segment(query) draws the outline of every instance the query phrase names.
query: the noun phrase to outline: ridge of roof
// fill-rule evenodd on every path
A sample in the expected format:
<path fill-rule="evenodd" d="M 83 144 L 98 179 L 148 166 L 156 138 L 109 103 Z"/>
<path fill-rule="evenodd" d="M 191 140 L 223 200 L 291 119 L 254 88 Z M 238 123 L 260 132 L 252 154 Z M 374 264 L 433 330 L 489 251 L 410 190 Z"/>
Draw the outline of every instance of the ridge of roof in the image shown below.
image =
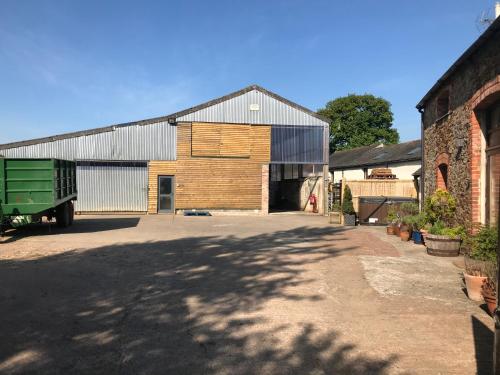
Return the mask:
<path fill-rule="evenodd" d="M 416 106 L 417 110 L 423 108 L 428 99 L 435 93 L 452 74 L 473 54 L 485 43 L 487 42 L 492 35 L 500 29 L 500 17 L 497 17 L 493 22 L 462 54 L 448 69 L 435 83 L 419 102 Z"/>
<path fill-rule="evenodd" d="M 379 148 L 377 144 L 368 146 L 364 146 L 352 149 L 335 152 L 331 154 L 329 159 L 330 163 L 330 169 L 348 168 L 399 162 L 421 160 L 421 139 L 395 144 L 389 144 Z"/>
<path fill-rule="evenodd" d="M 79 131 L 59 134 L 57 135 L 7 143 L 0 145 L 0 150 L 32 145 L 66 139 L 97 134 L 107 132 L 113 131 L 117 128 L 132 126 L 143 126 L 163 121 L 176 120 L 176 118 L 183 116 L 220 103 L 242 95 L 251 91 L 256 90 L 265 94 L 281 102 L 306 113 L 328 124 L 331 123 L 329 119 L 309 109 L 282 97 L 258 85 L 254 84 L 242 89 L 231 93 L 208 101 L 181 111 L 176 112 L 168 115 L 150 118 L 136 121 L 121 123 Z"/>

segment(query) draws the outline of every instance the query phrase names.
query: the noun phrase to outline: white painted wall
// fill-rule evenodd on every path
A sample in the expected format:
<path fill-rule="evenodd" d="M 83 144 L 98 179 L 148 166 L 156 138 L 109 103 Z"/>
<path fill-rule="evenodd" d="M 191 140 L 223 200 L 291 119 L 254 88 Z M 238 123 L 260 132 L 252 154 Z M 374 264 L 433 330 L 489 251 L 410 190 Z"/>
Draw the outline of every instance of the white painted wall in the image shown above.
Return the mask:
<path fill-rule="evenodd" d="M 421 161 L 410 161 L 412 162 L 396 163 L 391 163 L 369 168 L 368 171 L 369 176 L 374 168 L 390 168 L 397 178 L 403 180 L 411 180 L 415 177 L 412 174 L 418 170 L 421 166 Z M 365 177 L 365 175 L 362 167 L 357 169 L 351 169 L 340 171 L 334 171 L 334 182 L 338 182 L 343 179 L 350 180 L 363 180 Z"/>

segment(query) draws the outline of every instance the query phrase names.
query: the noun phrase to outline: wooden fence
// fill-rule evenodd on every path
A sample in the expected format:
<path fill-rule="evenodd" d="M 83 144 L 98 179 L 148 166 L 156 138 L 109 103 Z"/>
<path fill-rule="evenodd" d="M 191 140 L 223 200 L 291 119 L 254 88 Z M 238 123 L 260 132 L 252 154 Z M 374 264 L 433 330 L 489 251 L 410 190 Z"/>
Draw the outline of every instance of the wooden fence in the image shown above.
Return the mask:
<path fill-rule="evenodd" d="M 348 185 L 351 190 L 353 198 L 353 203 L 355 211 L 358 212 L 359 202 L 359 196 L 373 196 L 378 197 L 382 196 L 395 197 L 402 197 L 417 198 L 418 195 L 415 184 L 413 180 L 353 180 L 349 181 L 345 179 L 342 183 L 342 196 L 345 185 Z"/>

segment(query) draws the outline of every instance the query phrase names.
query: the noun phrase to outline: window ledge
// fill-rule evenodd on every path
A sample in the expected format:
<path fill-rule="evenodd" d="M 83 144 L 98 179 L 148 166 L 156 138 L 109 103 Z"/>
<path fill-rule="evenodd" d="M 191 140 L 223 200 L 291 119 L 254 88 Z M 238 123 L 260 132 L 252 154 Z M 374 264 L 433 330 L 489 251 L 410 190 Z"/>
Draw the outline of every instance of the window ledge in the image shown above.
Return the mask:
<path fill-rule="evenodd" d="M 449 111 L 443 115 L 435 120 L 436 125 L 437 124 L 441 122 L 448 117 L 451 113 L 451 111 Z"/>

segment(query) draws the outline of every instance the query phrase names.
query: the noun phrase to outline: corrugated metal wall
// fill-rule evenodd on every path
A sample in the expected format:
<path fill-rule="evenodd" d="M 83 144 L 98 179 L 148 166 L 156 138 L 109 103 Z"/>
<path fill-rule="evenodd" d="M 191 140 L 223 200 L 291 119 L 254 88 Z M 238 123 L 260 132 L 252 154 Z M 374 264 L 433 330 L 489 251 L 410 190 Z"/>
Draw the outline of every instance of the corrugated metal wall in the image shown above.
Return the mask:
<path fill-rule="evenodd" d="M 186 115 L 177 118 L 177 121 L 196 122 L 244 123 L 245 124 L 254 124 L 271 125 L 275 124 L 298 125 L 328 125 L 327 123 L 305 112 L 284 103 L 257 90 L 253 90 L 244 94 L 228 100 Z M 256 111 L 250 110 L 250 104 L 258 104 L 260 110 Z"/>
<path fill-rule="evenodd" d="M 0 153 L 6 157 L 47 158 L 57 158 L 71 160 L 176 160 L 176 127 L 164 122 L 153 124 L 118 127 L 113 131 L 59 140 L 9 149 L 1 150 Z"/>
<path fill-rule="evenodd" d="M 328 163 L 328 158 L 325 158 L 324 147 L 324 126 L 301 126 L 279 125 L 273 125 L 271 128 L 271 162 L 285 164 L 289 163 L 298 164 L 321 164 Z"/>
<path fill-rule="evenodd" d="M 147 195 L 148 181 L 147 164 L 143 162 L 118 162 L 112 163 L 84 162 L 77 164 L 77 180 L 78 198 L 75 208 L 78 211 L 89 212 L 109 212 L 130 211 L 147 212 Z"/>

